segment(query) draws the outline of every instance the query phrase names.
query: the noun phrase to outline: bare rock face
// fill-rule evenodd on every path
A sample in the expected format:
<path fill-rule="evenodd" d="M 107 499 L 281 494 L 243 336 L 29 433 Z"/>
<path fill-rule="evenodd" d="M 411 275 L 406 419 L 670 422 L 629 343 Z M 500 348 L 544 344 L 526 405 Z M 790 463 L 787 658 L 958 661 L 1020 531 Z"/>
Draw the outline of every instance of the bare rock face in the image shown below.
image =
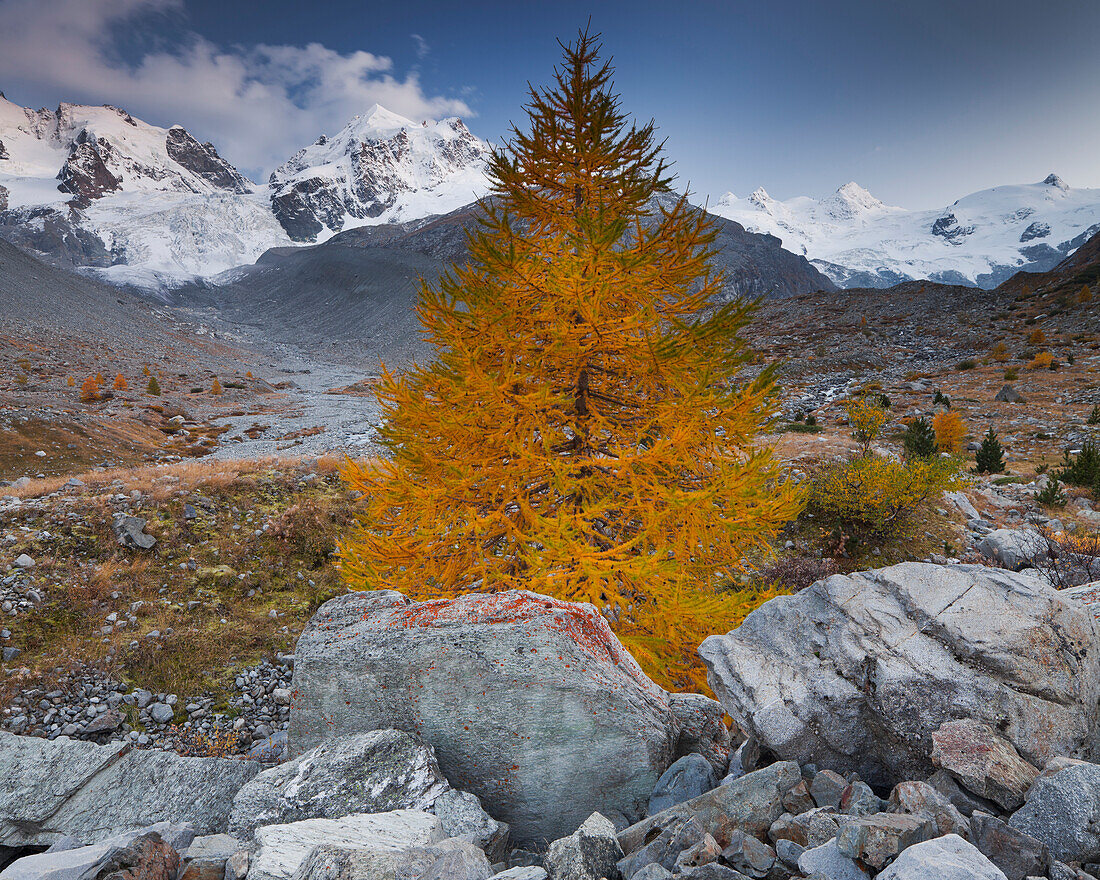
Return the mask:
<path fill-rule="evenodd" d="M 121 189 L 123 182 L 108 169 L 112 148 L 107 139 L 97 138 L 86 130 L 81 130 L 73 140 L 68 157 L 58 174 L 60 191 L 73 194 L 75 206 L 87 206 L 93 200 Z"/>
<path fill-rule="evenodd" d="M 240 194 L 249 193 L 254 189 L 245 178 L 230 164 L 221 157 L 211 143 L 200 143 L 184 129 L 178 125 L 168 130 L 165 141 L 167 153 L 170 158 L 184 168 L 217 188 Z"/>
<path fill-rule="evenodd" d="M 434 208 L 427 213 L 445 213 L 475 200 L 488 187 L 481 173 L 490 148 L 472 134 L 458 117 L 421 125 L 375 106 L 363 117 L 357 117 L 332 138 L 324 137 L 298 152 L 270 175 L 272 209 L 287 233 L 295 241 L 314 241 L 323 231 L 340 232 L 347 222 L 375 218 L 394 208 L 402 197 L 416 196 Z"/>
<path fill-rule="evenodd" d="M 343 595 L 323 605 L 297 642 L 289 736 L 291 755 L 299 755 L 335 735 L 389 728 L 414 732 L 433 747 L 444 775 L 455 787 L 476 794 L 492 817 L 510 824 L 513 837 L 521 843 L 545 843 L 569 834 L 597 809 L 616 810 L 633 819 L 642 817 L 655 781 L 670 764 L 679 731 L 664 691 L 645 676 L 595 608 L 519 591 L 413 604 L 394 590 Z"/>
<path fill-rule="evenodd" d="M 234 795 L 260 768 L 255 762 L 216 758 L 186 758 L 166 751 L 136 750 L 117 744 L 102 746 L 82 741 L 48 740 L 18 736 L 0 731 L 0 846 L 47 846 L 67 835 L 90 844 L 157 822 L 189 822 L 200 835 L 224 831 Z"/>
<path fill-rule="evenodd" d="M 358 813 L 380 813 L 395 810 L 427 810 L 450 785 L 442 775 L 433 751 L 413 734 L 394 730 L 379 730 L 366 733 L 332 738 L 299 757 L 262 772 L 245 784 L 235 797 L 229 825 L 230 831 L 245 840 L 250 839 L 257 826 L 286 823 L 315 818 L 335 818 Z"/>
<path fill-rule="evenodd" d="M 885 788 L 904 780 L 927 777 L 931 772 L 932 732 L 946 722 L 968 717 L 994 727 L 1028 762 L 1042 767 L 1054 755 L 1088 757 L 1095 752 L 1100 681 L 1096 626 L 1089 611 L 1029 576 L 978 566 L 941 566 L 907 562 L 893 567 L 824 579 L 795 595 L 775 598 L 756 610 L 732 634 L 707 638 L 700 649 L 711 685 L 729 713 L 746 731 L 776 756 L 846 773 L 855 770 L 863 780 Z"/>

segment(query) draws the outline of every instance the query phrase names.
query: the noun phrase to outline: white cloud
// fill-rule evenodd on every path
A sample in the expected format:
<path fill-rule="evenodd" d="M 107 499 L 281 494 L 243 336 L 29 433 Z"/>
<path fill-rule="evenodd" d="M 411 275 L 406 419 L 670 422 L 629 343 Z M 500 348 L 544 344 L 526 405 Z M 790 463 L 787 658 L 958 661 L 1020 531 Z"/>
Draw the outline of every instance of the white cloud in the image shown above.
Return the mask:
<path fill-rule="evenodd" d="M 340 53 L 315 42 L 304 46 L 266 45 L 223 47 L 187 29 L 173 48 L 152 50 L 127 63 L 117 60 L 116 43 L 132 33 L 147 31 L 153 22 L 183 21 L 183 0 L 0 0 L 0 88 L 5 81 L 33 82 L 38 89 L 55 92 L 59 100 L 120 105 L 138 117 L 166 125 L 180 123 L 198 137 L 211 140 L 223 156 L 244 170 L 267 172 L 321 134 L 331 134 L 375 103 L 415 120 L 473 113 L 461 99 L 424 94 L 415 71 L 396 75 L 391 58 L 364 51 Z"/>

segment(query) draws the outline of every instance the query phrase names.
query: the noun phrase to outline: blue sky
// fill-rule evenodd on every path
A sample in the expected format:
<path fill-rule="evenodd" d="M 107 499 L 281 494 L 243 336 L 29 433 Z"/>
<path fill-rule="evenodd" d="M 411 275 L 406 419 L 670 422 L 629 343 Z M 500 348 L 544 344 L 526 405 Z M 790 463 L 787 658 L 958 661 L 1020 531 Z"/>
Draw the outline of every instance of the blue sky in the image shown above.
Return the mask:
<path fill-rule="evenodd" d="M 1100 186 L 1100 2 L 973 0 L 913 3 L 867 2 L 481 2 L 244 2 L 205 0 L 0 0 L 0 90 L 22 105 L 53 106 L 61 100 L 116 104 L 157 125 L 183 124 L 253 176 L 260 176 L 298 147 L 334 130 L 375 101 L 414 118 L 460 113 L 477 135 L 496 142 L 513 120 L 522 124 L 527 82 L 546 83 L 561 55 L 554 38 L 570 39 L 590 16 L 616 66 L 616 85 L 626 109 L 643 120 L 655 118 L 681 182 L 701 198 L 731 190 L 741 196 L 762 185 L 775 197 L 824 196 L 852 178 L 886 201 L 912 208 L 938 208 L 969 192 L 998 184 L 1037 181 L 1054 170 L 1072 186 Z"/>

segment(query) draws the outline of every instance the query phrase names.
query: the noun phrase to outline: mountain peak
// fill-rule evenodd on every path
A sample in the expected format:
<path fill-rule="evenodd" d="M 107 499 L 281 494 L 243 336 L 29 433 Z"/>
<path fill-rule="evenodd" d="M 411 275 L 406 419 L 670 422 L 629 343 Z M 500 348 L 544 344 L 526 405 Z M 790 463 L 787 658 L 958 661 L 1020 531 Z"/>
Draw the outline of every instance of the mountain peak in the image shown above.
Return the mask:
<path fill-rule="evenodd" d="M 854 181 L 849 182 L 839 187 L 833 197 L 834 201 L 842 203 L 852 209 L 859 210 L 867 210 L 884 207 L 884 204 L 867 190 Z"/>
<path fill-rule="evenodd" d="M 748 200 L 759 207 L 764 208 L 774 201 L 762 186 L 757 188 L 749 195 Z"/>
<path fill-rule="evenodd" d="M 364 128 L 368 127 L 380 131 L 392 131 L 404 128 L 412 127 L 416 125 L 414 121 L 391 111 L 375 103 L 366 112 L 363 116 L 358 116 L 349 124 L 356 128 Z"/>
<path fill-rule="evenodd" d="M 1043 184 L 1055 187 L 1063 191 L 1069 191 L 1069 186 L 1056 174 L 1051 172 L 1042 182 Z"/>

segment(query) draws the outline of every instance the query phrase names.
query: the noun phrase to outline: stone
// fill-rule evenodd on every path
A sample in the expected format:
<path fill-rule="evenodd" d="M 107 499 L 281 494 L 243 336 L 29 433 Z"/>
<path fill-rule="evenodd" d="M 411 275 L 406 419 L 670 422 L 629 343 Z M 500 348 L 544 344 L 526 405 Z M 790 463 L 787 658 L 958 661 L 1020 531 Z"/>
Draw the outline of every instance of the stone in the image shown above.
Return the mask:
<path fill-rule="evenodd" d="M 542 868 L 538 866 L 517 866 L 493 875 L 492 880 L 547 880 L 548 876 L 547 872 Z M 667 878 L 660 878 L 653 876 L 648 880 L 667 880 Z M 668 878 L 672 876 L 669 872 L 665 872 Z"/>
<path fill-rule="evenodd" d="M 778 859 L 789 868 L 796 869 L 798 865 L 798 860 L 806 850 L 806 847 L 802 846 L 791 840 L 785 839 L 779 839 L 775 845 L 775 851 Z"/>
<path fill-rule="evenodd" d="M 904 813 L 927 817 L 932 821 L 938 836 L 954 833 L 965 838 L 969 835 L 969 824 L 955 806 L 942 794 L 926 782 L 910 781 L 897 784 L 891 793 L 888 803 L 890 812 Z"/>
<path fill-rule="evenodd" d="M 809 792 L 809 788 L 804 778 L 784 797 L 783 804 L 784 808 L 791 813 L 797 815 L 816 808 L 816 804 Z"/>
<path fill-rule="evenodd" d="M 903 850 L 915 844 L 932 838 L 935 833 L 934 825 L 928 817 L 921 815 L 881 813 L 853 820 L 840 829 L 836 839 L 836 847 L 840 853 L 878 870 L 883 867 Z"/>
<path fill-rule="evenodd" d="M 116 730 L 124 723 L 125 719 L 121 713 L 113 710 L 109 710 L 98 715 L 84 727 L 83 733 L 89 735 L 94 735 L 109 732 Z"/>
<path fill-rule="evenodd" d="M 1007 811 L 1012 811 L 1023 803 L 1024 795 L 1039 774 L 1038 769 L 1022 760 L 1012 744 L 997 734 L 988 724 L 970 719 L 946 722 L 932 734 L 933 746 L 931 757 L 934 764 L 952 774 L 966 789 L 997 804 Z"/>
<path fill-rule="evenodd" d="M 225 830 L 234 795 L 260 769 L 256 763 L 231 759 L 184 757 L 162 750 L 133 750 L 127 745 L 116 743 L 104 746 L 82 741 L 23 737 L 0 731 L 0 846 L 46 846 L 67 834 L 91 844 L 156 822 L 190 822 L 193 833 L 208 834 Z"/>
<path fill-rule="evenodd" d="M 334 819 L 357 813 L 383 813 L 395 810 L 429 810 L 449 785 L 440 770 L 433 751 L 414 734 L 393 730 L 379 730 L 366 733 L 335 737 L 295 759 L 260 772 L 242 787 L 234 799 L 229 825 L 230 832 L 248 841 L 257 826 L 288 823 L 315 818 Z"/>
<path fill-rule="evenodd" d="M 730 867 L 752 878 L 765 878 L 775 863 L 776 853 L 772 848 L 750 835 L 740 832 L 734 832 L 729 845 L 722 850 L 721 855 L 722 861 Z"/>
<path fill-rule="evenodd" d="M 813 848 L 821 845 L 832 839 L 838 834 L 842 823 L 847 823 L 850 818 L 831 812 L 831 808 L 818 808 L 796 816 L 788 813 L 781 816 L 768 829 L 768 838 L 777 845 L 780 840 L 786 839 L 796 843 L 805 848 Z"/>
<path fill-rule="evenodd" d="M 996 529 L 983 536 L 976 548 L 981 554 L 1013 571 L 1018 571 L 1031 566 L 1037 561 L 1044 559 L 1047 555 L 1046 544 L 1037 532 L 1024 529 Z"/>
<path fill-rule="evenodd" d="M 1056 754 L 1089 757 L 1096 745 L 1100 681 L 1096 625 L 1088 611 L 1029 575 L 969 565 L 942 566 L 911 562 L 873 571 L 828 577 L 793 595 L 776 597 L 756 609 L 729 635 L 708 637 L 700 648 L 711 685 L 734 720 L 774 755 L 846 774 L 853 771 L 872 786 L 887 789 L 902 781 L 927 777 L 931 772 L 932 731 L 961 716 L 988 723 L 1010 741 L 1024 759 L 1039 766 Z"/>
<path fill-rule="evenodd" d="M 876 880 L 957 880 L 1006 880 L 1005 874 L 991 862 L 974 846 L 956 835 L 949 835 L 917 844 L 907 849 L 884 871 L 878 874 Z"/>
<path fill-rule="evenodd" d="M 138 836 L 127 846 L 111 854 L 99 868 L 95 876 L 95 880 L 177 880 L 180 864 L 180 854 L 165 842 L 155 831 Z"/>
<path fill-rule="evenodd" d="M 151 549 L 156 543 L 156 538 L 145 533 L 146 519 L 139 517 L 124 515 L 116 515 L 112 522 L 113 531 L 119 544 L 126 547 L 145 549 Z"/>
<path fill-rule="evenodd" d="M 69 846 L 23 857 L 8 865 L 0 874 L 2 880 L 88 880 L 117 869 L 115 857 L 131 848 L 135 841 L 143 837 L 156 838 L 164 847 L 153 846 L 150 850 L 150 855 L 166 855 L 166 848 L 179 852 L 169 841 L 174 842 L 185 848 L 194 836 L 193 829 L 186 825 L 173 826 L 168 823 L 161 823 L 111 837 L 92 845 Z M 72 841 L 72 838 L 59 838 L 59 841 Z M 167 880 L 176 880 L 174 876 Z"/>
<path fill-rule="evenodd" d="M 248 880 L 290 880 L 316 848 L 323 844 L 329 852 L 347 849 L 369 853 L 384 864 L 393 864 L 384 858 L 387 853 L 398 853 L 417 847 L 426 847 L 444 840 L 441 824 L 438 818 L 424 811 L 399 810 L 385 813 L 349 815 L 338 819 L 315 818 L 291 823 L 262 826 L 256 829 L 255 838 L 257 846 L 248 871 Z M 326 873 L 323 865 L 316 865 L 317 874 L 301 875 L 316 880 L 322 880 Z M 338 877 L 355 877 L 338 873 Z"/>
<path fill-rule="evenodd" d="M 249 759 L 268 764 L 280 763 L 286 760 L 288 755 L 288 739 L 286 730 L 274 731 L 270 736 L 253 743 L 249 750 Z"/>
<path fill-rule="evenodd" d="M 478 798 L 471 793 L 448 789 L 437 797 L 431 809 L 440 820 L 446 837 L 466 839 L 483 850 L 491 862 L 502 862 L 507 852 L 510 837 L 508 825 L 492 818 L 483 808 Z"/>
<path fill-rule="evenodd" d="M 250 853 L 246 850 L 242 850 L 232 856 L 226 861 L 224 871 L 224 880 L 245 880 L 250 864 Z"/>
<path fill-rule="evenodd" d="M 648 865 L 657 864 L 671 872 L 676 870 L 677 862 L 682 853 L 695 847 L 709 837 L 713 839 L 694 818 L 673 818 L 665 825 L 653 830 L 642 846 L 627 854 L 617 865 L 618 871 L 629 880 Z"/>
<path fill-rule="evenodd" d="M 239 839 L 227 834 L 215 834 L 196 837 L 181 855 L 184 868 L 179 880 L 224 880 L 226 872 L 226 864 L 228 860 L 243 849 Z"/>
<path fill-rule="evenodd" d="M 484 852 L 472 844 L 461 842 L 461 844 L 441 853 L 426 869 L 419 874 L 418 880 L 487 880 L 493 873 L 490 863 Z"/>
<path fill-rule="evenodd" d="M 763 769 L 755 771 L 693 799 L 677 805 L 633 825 L 621 832 L 618 838 L 624 852 L 631 853 L 640 847 L 653 830 L 667 827 L 672 821 L 693 819 L 722 846 L 728 845 L 732 831 L 739 830 L 761 838 L 783 812 L 782 799 L 802 780 L 798 765 L 792 762 L 777 762 Z"/>
<path fill-rule="evenodd" d="M 673 870 L 673 874 L 681 874 L 685 871 L 711 864 L 717 861 L 722 852 L 722 848 L 710 834 L 705 832 L 701 840 L 684 850 L 677 856 Z"/>
<path fill-rule="evenodd" d="M 1026 803 L 1010 817 L 1008 825 L 1048 845 L 1054 859 L 1065 862 L 1084 862 L 1100 858 L 1100 826 L 1095 825 L 1095 819 L 1100 813 L 1100 764 L 1083 764 L 1066 768 L 1057 773 L 1037 780 L 1027 796 Z"/>
<path fill-rule="evenodd" d="M 670 880 L 674 876 L 671 871 L 656 863 L 652 863 L 647 865 L 631 875 L 630 880 Z"/>
<path fill-rule="evenodd" d="M 33 568 L 36 564 L 34 559 L 24 552 L 15 558 L 14 564 L 16 567 L 25 570 Z"/>
<path fill-rule="evenodd" d="M 1021 403 L 1025 401 L 1023 397 L 1011 384 L 1004 384 L 994 397 L 995 402 Z"/>
<path fill-rule="evenodd" d="M 598 813 L 592 813 L 571 836 L 552 841 L 543 860 L 551 880 L 597 880 L 614 877 L 617 870 L 616 863 L 623 858 L 623 852 L 616 837 L 615 828 L 611 821 Z"/>
<path fill-rule="evenodd" d="M 884 810 L 886 805 L 884 801 L 876 795 L 868 784 L 858 779 L 849 784 L 843 795 L 839 806 L 841 811 L 847 815 L 858 816 L 867 816 Z"/>
<path fill-rule="evenodd" d="M 1008 825 L 999 818 L 977 811 L 971 821 L 970 841 L 1005 874 L 1008 880 L 1024 880 L 1029 876 L 1047 876 L 1051 866 L 1051 853 L 1046 844 Z"/>
<path fill-rule="evenodd" d="M 701 754 L 714 769 L 717 778 L 721 778 L 727 771 L 730 759 L 731 736 L 724 720 L 725 711 L 719 702 L 698 693 L 669 693 L 668 698 L 669 706 L 676 720 L 678 735 L 675 754 L 678 758 L 691 754 Z"/>
<path fill-rule="evenodd" d="M 661 776 L 650 797 L 648 807 L 648 815 L 653 815 L 672 806 L 699 796 L 715 788 L 718 782 L 713 766 L 704 756 L 697 754 L 688 754 L 676 760 Z"/>
<path fill-rule="evenodd" d="M 798 860 L 798 870 L 804 874 L 825 880 L 868 880 L 871 875 L 850 858 L 839 851 L 835 839 L 820 846 L 804 851 Z"/>
<path fill-rule="evenodd" d="M 593 606 L 565 602 L 523 591 L 465 595 L 458 598 L 412 603 L 395 591 L 345 594 L 322 605 L 302 634 L 296 646 L 289 734 L 291 755 L 299 755 L 333 736 L 391 727 L 416 733 L 434 747 L 442 771 L 453 786 L 477 795 L 492 816 L 510 825 L 513 838 L 521 845 L 568 836 L 595 809 L 617 810 L 632 820 L 642 817 L 656 781 L 672 761 L 678 733 L 665 691 L 647 678 Z"/>
<path fill-rule="evenodd" d="M 991 813 L 995 813 L 999 811 L 996 805 L 989 801 L 961 788 L 955 779 L 947 771 L 938 770 L 928 778 L 927 782 L 961 813 L 964 817 L 968 817 L 978 810 Z"/>
<path fill-rule="evenodd" d="M 166 724 L 172 721 L 174 717 L 174 711 L 172 707 L 164 703 L 157 702 L 151 705 L 149 709 L 150 716 L 155 723 L 162 724 Z"/>
<path fill-rule="evenodd" d="M 313 848 L 294 874 L 295 880 L 405 880 L 485 880 L 493 873 L 485 854 L 471 844 L 453 839 L 445 839 L 431 845 L 383 849 L 367 846 L 323 844 Z"/>
<path fill-rule="evenodd" d="M 842 799 L 849 784 L 843 777 L 833 771 L 825 769 L 815 774 L 810 786 L 810 793 L 818 807 L 830 807 L 839 808 Z"/>
<path fill-rule="evenodd" d="M 751 880 L 743 874 L 731 868 L 715 863 L 710 863 L 700 866 L 687 868 L 677 875 L 682 880 Z"/>

